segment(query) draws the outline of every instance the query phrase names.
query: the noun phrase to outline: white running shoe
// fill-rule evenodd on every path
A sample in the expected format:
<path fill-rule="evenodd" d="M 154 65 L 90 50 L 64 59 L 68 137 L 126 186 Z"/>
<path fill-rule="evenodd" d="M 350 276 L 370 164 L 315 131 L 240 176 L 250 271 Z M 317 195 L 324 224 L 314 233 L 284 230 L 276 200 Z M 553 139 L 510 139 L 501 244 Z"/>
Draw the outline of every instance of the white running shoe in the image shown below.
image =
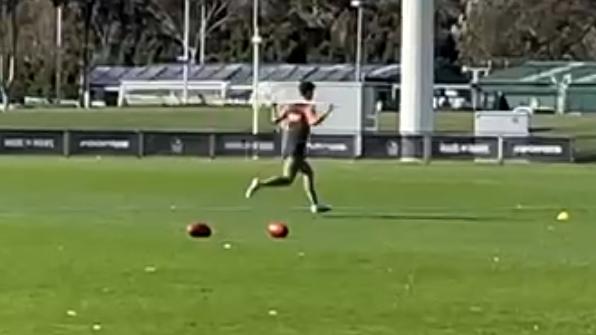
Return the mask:
<path fill-rule="evenodd" d="M 259 187 L 259 179 L 257 178 L 253 178 L 250 184 L 245 193 L 245 197 L 248 199 L 250 199 Z"/>
<path fill-rule="evenodd" d="M 331 206 L 327 205 L 319 204 L 317 205 L 311 205 L 310 211 L 314 214 L 320 213 L 324 213 L 328 212 L 332 210 Z"/>

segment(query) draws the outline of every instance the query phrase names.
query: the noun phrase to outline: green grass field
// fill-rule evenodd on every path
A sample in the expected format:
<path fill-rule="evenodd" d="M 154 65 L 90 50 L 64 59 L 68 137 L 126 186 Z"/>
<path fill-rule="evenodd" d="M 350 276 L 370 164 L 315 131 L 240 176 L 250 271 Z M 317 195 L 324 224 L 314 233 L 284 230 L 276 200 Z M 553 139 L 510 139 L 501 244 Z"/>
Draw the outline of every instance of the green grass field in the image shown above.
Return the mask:
<path fill-rule="evenodd" d="M 458 334 L 594 334 L 596 330 L 596 254 L 593 247 L 596 234 L 596 170 L 584 166 L 554 165 L 509 166 L 501 167 L 458 164 L 402 165 L 386 162 L 346 162 L 316 161 L 321 196 L 337 207 L 334 212 L 317 217 L 306 212 L 304 198 L 298 182 L 292 189 L 262 192 L 249 202 L 242 197 L 244 187 L 253 174 L 264 176 L 278 171 L 277 161 L 250 162 L 237 160 L 103 159 L 4 158 L 0 160 L 1 189 L 0 200 L 0 334 L 142 334 L 146 335 L 225 334 L 253 335 L 268 334 L 371 334 Z M 185 235 L 185 225 L 196 220 L 206 220 L 216 231 L 210 240 L 192 240 Z M 271 219 L 287 221 L 292 233 L 286 241 L 273 241 L 266 236 L 264 228 Z M 571 211 L 571 221 L 562 224 L 554 218 L 562 207 Z M 229 251 L 222 247 L 224 242 L 233 245 Z"/>
<path fill-rule="evenodd" d="M 252 113 L 250 109 L 242 107 L 201 107 L 153 108 L 126 108 L 122 109 L 110 108 L 85 111 L 73 109 L 48 109 L 22 110 L 0 114 L 0 128 L 5 128 L 86 129 L 185 130 L 251 131 L 252 121 Z M 537 130 L 537 134 L 577 136 L 596 136 L 596 115 L 574 116 L 535 115 L 532 126 Z M 435 123 L 437 132 L 473 133 L 474 124 L 473 113 L 459 112 L 437 112 Z M 399 129 L 398 114 L 394 113 L 383 113 L 380 119 L 379 127 L 382 132 L 395 132 Z M 269 121 L 269 112 L 265 111 L 261 114 L 260 123 L 261 131 L 271 131 L 272 127 Z"/>

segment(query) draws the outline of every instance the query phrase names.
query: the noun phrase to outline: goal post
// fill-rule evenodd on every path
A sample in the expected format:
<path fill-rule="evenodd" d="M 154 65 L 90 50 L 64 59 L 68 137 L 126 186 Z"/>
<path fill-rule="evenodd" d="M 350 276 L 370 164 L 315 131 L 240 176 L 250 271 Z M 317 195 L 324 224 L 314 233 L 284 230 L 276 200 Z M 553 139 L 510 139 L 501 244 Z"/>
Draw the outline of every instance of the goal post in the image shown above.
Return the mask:
<path fill-rule="evenodd" d="M 211 99 L 218 100 L 222 102 L 227 98 L 230 87 L 229 83 L 224 81 L 190 81 L 186 84 L 182 81 L 178 80 L 174 81 L 158 81 L 154 80 L 146 81 L 121 81 L 118 94 L 118 106 L 122 107 L 126 105 L 152 105 L 156 104 L 167 105 L 183 105 L 184 93 L 187 89 L 188 95 L 188 102 L 192 104 L 201 104 L 206 103 L 206 99 Z"/>

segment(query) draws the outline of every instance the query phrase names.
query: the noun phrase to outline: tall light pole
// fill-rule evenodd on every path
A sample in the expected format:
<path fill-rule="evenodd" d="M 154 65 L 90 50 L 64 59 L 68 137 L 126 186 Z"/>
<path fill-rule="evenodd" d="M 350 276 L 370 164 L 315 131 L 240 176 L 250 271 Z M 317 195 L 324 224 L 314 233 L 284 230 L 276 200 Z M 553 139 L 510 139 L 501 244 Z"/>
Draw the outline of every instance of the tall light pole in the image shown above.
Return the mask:
<path fill-rule="evenodd" d="M 91 99 L 89 75 L 90 60 L 89 59 L 89 45 L 90 41 L 91 21 L 93 17 L 93 11 L 96 4 L 96 0 L 86 0 L 84 4 L 85 8 L 84 23 L 84 42 L 83 65 L 83 77 L 82 79 L 83 107 L 88 110 L 91 106 Z"/>
<path fill-rule="evenodd" d="M 355 72 L 355 81 L 359 82 L 363 79 L 361 78 L 362 56 L 362 51 L 363 29 L 363 5 L 362 0 L 351 0 L 351 6 L 357 9 L 357 42 L 356 49 Z"/>
<path fill-rule="evenodd" d="M 206 0 L 203 0 L 201 3 L 200 13 L 201 17 L 200 28 L 200 63 L 202 66 L 205 62 L 206 36 L 206 29 L 207 25 L 206 18 Z"/>
<path fill-rule="evenodd" d="M 183 90 L 183 104 L 188 104 L 188 94 L 189 60 L 189 52 L 190 22 L 190 0 L 184 0 L 184 54 L 182 58 L 184 63 L 183 72 L 184 89 Z"/>
<path fill-rule="evenodd" d="M 56 8 L 56 51 L 55 87 L 55 95 L 56 103 L 60 105 L 61 99 L 61 84 L 62 62 L 62 24 L 63 4 L 59 4 Z"/>
<path fill-rule="evenodd" d="M 60 3 L 56 8 L 56 70 L 54 87 L 56 91 L 56 103 L 60 104 L 60 100 L 62 99 L 62 40 L 62 8 L 63 4 Z"/>
<path fill-rule="evenodd" d="M 259 88 L 259 81 L 260 59 L 260 44 L 262 43 L 262 39 L 259 32 L 259 0 L 253 0 L 253 35 L 252 39 L 253 49 L 253 74 L 252 93 L 253 99 L 252 103 L 253 115 L 253 134 L 259 134 L 259 98 L 258 94 Z"/>

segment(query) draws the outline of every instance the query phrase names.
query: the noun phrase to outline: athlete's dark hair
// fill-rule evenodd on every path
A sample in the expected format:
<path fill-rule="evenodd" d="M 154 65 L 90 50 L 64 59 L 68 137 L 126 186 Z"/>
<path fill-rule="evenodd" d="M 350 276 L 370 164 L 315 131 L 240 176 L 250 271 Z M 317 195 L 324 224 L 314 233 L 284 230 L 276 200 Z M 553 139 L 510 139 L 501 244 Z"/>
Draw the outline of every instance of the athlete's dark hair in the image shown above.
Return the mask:
<path fill-rule="evenodd" d="M 316 86 L 312 82 L 308 81 L 304 81 L 299 84 L 299 91 L 302 96 L 304 96 L 310 92 L 312 92 L 315 90 Z"/>

